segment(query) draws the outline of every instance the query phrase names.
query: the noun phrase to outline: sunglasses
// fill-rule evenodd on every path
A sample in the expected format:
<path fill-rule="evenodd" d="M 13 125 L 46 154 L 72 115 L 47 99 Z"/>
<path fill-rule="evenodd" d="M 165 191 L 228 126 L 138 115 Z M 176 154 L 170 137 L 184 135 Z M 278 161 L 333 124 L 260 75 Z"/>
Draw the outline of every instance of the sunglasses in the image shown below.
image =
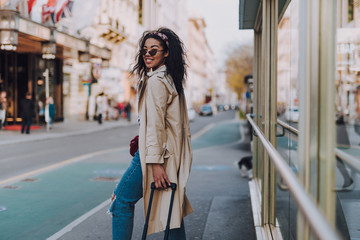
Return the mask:
<path fill-rule="evenodd" d="M 164 50 L 153 49 L 149 50 L 149 51 L 145 49 L 141 49 L 143 50 L 140 50 L 140 55 L 144 56 L 144 54 L 145 56 L 148 52 L 150 56 L 155 56 L 159 50 L 159 52 L 163 51 Z"/>

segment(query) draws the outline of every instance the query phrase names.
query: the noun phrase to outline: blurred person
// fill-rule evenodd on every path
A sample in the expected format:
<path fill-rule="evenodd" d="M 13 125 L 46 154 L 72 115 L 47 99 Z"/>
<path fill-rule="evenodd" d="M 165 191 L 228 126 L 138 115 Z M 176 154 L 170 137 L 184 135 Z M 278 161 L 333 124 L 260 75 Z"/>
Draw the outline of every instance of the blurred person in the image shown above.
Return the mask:
<path fill-rule="evenodd" d="M 132 70 L 132 74 L 139 74 L 138 91 L 139 139 L 137 151 L 132 149 L 137 142 L 132 139 L 130 151 L 134 156 L 129 167 L 122 177 L 113 194 L 113 202 L 109 210 L 113 217 L 112 223 L 113 239 L 130 240 L 132 235 L 135 203 L 144 196 L 144 211 L 147 212 L 150 192 L 150 184 L 155 181 L 155 186 L 159 191 L 154 195 L 148 230 L 148 234 L 164 231 L 166 225 L 171 192 L 166 190 L 172 181 L 177 184 L 170 226 L 169 240 L 186 240 L 183 218 L 192 212 L 193 210 L 185 194 L 185 190 L 191 167 L 192 159 L 191 139 L 183 84 L 186 74 L 185 54 L 183 44 L 177 35 L 171 30 L 167 28 L 161 28 L 155 31 L 145 31 L 139 41 L 139 52 L 136 57 L 136 64 Z"/>
<path fill-rule="evenodd" d="M 97 119 L 99 124 L 101 125 L 102 123 L 102 118 L 106 113 L 106 98 L 103 92 L 101 92 L 96 98 Z"/>
<path fill-rule="evenodd" d="M 32 123 L 32 119 L 35 115 L 35 110 L 34 103 L 32 100 L 32 96 L 30 92 L 27 92 L 25 96 L 25 99 L 22 99 L 21 103 L 21 107 L 22 125 L 21 131 L 22 135 L 26 130 L 26 134 L 30 134 L 30 128 Z"/>
<path fill-rule="evenodd" d="M 122 103 L 118 102 L 117 105 L 118 113 L 119 117 L 121 117 L 122 111 Z"/>
<path fill-rule="evenodd" d="M 132 108 L 130 102 L 127 102 L 125 106 L 125 110 L 127 119 L 130 123 L 131 120 L 131 110 Z"/>
<path fill-rule="evenodd" d="M 49 109 L 49 128 L 52 129 L 52 124 L 54 120 L 56 112 L 53 98 L 52 97 L 51 95 L 47 100 L 47 102 Z"/>
<path fill-rule="evenodd" d="M 357 86 L 355 98 L 356 114 L 355 118 L 354 125 L 355 132 L 359 135 L 360 135 L 360 85 L 358 86 Z M 360 146 L 360 143 L 359 144 Z"/>
<path fill-rule="evenodd" d="M 2 129 L 5 124 L 6 120 L 7 101 L 7 92 L 5 91 L 1 91 L 0 94 L 0 129 Z"/>
<path fill-rule="evenodd" d="M 350 147 L 350 142 L 347 130 L 346 124 L 344 120 L 344 114 L 341 112 L 336 121 L 336 125 L 337 143 L 340 147 L 346 148 Z M 336 157 L 336 166 L 341 174 L 344 180 L 342 187 L 335 190 L 340 191 L 348 191 L 353 189 L 355 184 L 347 169 L 345 164 L 342 159 L 337 156 Z"/>
<path fill-rule="evenodd" d="M 359 118 L 360 114 L 360 85 L 359 86 L 358 85 L 356 89 L 355 102 L 356 110 L 356 114 Z"/>

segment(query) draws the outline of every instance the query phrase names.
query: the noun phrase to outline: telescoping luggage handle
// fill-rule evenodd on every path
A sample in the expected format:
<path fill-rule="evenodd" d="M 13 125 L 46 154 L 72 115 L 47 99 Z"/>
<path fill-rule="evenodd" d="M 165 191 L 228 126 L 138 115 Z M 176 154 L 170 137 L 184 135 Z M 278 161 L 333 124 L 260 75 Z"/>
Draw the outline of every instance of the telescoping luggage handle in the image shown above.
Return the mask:
<path fill-rule="evenodd" d="M 172 210 L 174 198 L 175 191 L 177 187 L 177 184 L 175 183 L 170 183 L 170 186 L 167 187 L 171 187 L 172 191 L 170 203 L 168 216 L 167 223 L 165 231 L 164 240 L 168 240 L 170 227 L 170 223 Z M 148 225 L 150 214 L 152 203 L 154 191 L 156 188 L 155 189 L 155 184 L 153 181 L 151 184 L 151 190 L 149 202 L 148 209 L 145 222 L 143 231 L 142 240 L 146 240 L 147 231 L 148 229 Z"/>

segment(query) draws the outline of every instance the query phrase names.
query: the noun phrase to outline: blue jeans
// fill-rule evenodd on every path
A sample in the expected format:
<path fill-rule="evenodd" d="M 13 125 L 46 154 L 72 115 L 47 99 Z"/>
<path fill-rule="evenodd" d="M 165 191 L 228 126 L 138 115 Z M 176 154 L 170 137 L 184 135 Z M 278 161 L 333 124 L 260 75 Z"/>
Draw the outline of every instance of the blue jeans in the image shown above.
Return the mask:
<path fill-rule="evenodd" d="M 132 160 L 130 165 L 122 177 L 114 192 L 116 198 L 110 208 L 110 212 L 112 213 L 112 228 L 113 240 L 131 240 L 133 230 L 134 214 L 134 210 L 136 202 L 142 198 L 143 191 L 142 182 L 142 173 L 139 153 L 138 150 Z M 169 233 L 169 240 L 186 240 L 185 230 L 183 221 L 181 227 L 176 229 L 171 229 Z"/>

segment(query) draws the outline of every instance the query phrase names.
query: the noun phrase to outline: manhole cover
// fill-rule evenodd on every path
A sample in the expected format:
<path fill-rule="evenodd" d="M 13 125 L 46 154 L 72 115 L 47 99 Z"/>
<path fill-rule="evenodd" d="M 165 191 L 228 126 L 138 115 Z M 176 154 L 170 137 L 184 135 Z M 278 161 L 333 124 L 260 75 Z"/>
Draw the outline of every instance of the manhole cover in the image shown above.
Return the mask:
<path fill-rule="evenodd" d="M 0 212 L 5 211 L 7 208 L 4 206 L 0 206 Z"/>
<path fill-rule="evenodd" d="M 15 189 L 19 188 L 19 186 L 15 186 L 7 185 L 9 186 L 5 186 L 2 188 L 7 189 Z"/>
<path fill-rule="evenodd" d="M 33 182 L 38 181 L 38 179 L 28 178 L 21 180 L 23 182 Z"/>
<path fill-rule="evenodd" d="M 101 181 L 114 182 L 119 180 L 119 178 L 113 177 L 97 177 L 93 179 L 96 181 Z"/>

